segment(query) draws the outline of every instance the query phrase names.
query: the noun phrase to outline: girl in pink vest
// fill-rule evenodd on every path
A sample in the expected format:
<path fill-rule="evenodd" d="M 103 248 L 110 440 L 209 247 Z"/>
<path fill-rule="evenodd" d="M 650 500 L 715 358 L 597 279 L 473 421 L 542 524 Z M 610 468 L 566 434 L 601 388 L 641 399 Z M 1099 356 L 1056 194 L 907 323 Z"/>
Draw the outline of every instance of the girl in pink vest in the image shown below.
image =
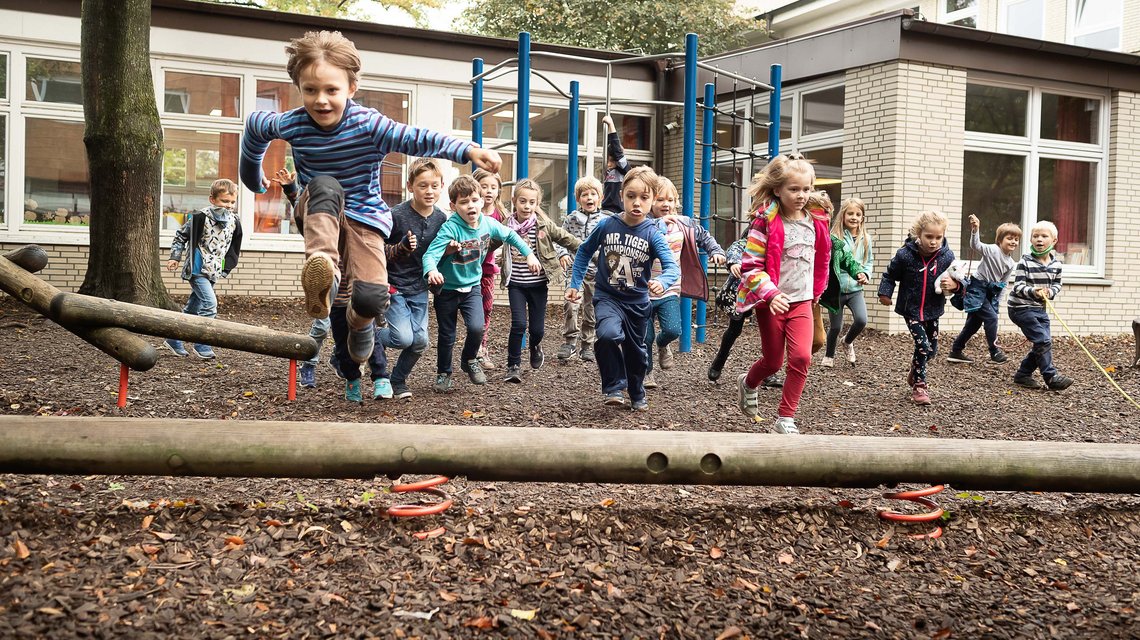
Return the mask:
<path fill-rule="evenodd" d="M 815 175 L 812 166 L 800 154 L 786 154 L 773 159 L 754 179 L 749 189 L 754 211 L 742 260 L 742 276 L 735 309 L 739 314 L 755 308 L 761 336 L 763 356 L 738 378 L 738 406 L 745 415 L 754 418 L 758 415 L 758 388 L 763 380 L 781 369 L 786 352 L 788 365 L 785 382 L 773 432 L 785 434 L 799 434 L 794 418 L 806 382 L 814 331 L 812 303 L 818 301 L 828 282 L 831 243 L 827 215 L 807 210 L 808 198 L 813 189 Z"/>

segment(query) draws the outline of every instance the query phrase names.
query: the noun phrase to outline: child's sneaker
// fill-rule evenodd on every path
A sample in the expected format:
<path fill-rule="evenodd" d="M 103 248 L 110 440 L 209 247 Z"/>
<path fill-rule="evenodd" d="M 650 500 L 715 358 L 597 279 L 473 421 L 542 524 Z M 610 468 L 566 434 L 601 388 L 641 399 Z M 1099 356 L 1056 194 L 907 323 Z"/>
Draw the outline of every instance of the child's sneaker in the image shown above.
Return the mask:
<path fill-rule="evenodd" d="M 845 357 L 848 363 L 854 365 L 857 361 L 857 360 L 853 343 L 843 342 L 843 346 Z"/>
<path fill-rule="evenodd" d="M 301 283 L 305 296 L 305 311 L 310 317 L 319 319 L 328 318 L 331 304 L 331 299 L 335 292 L 334 284 L 336 271 L 336 266 L 330 256 L 322 252 L 315 252 L 305 260 L 301 274 Z"/>
<path fill-rule="evenodd" d="M 799 435 L 800 433 L 794 422 L 794 418 L 788 417 L 780 417 L 773 423 L 772 432 L 779 434 L 795 435 Z"/>
<path fill-rule="evenodd" d="M 1004 363 L 1008 361 L 1008 357 L 1006 355 L 1000 348 L 990 353 L 990 361 L 996 364 L 1000 364 Z"/>
<path fill-rule="evenodd" d="M 1016 374 L 1013 377 L 1013 382 L 1017 385 L 1025 388 L 1034 389 L 1040 389 L 1041 385 L 1033 378 L 1032 374 L 1028 375 Z"/>
<path fill-rule="evenodd" d="M 710 382 L 716 382 L 720 377 L 722 372 L 722 368 L 717 366 L 715 362 L 714 364 L 710 365 L 707 371 L 707 377 Z"/>
<path fill-rule="evenodd" d="M 924 406 L 928 406 L 932 404 L 928 391 L 926 383 L 922 382 L 916 382 L 913 386 L 911 400 L 917 405 Z"/>
<path fill-rule="evenodd" d="M 539 370 L 544 363 L 545 359 L 544 353 L 540 347 L 534 346 L 530 346 L 530 366 L 535 370 Z"/>
<path fill-rule="evenodd" d="M 198 357 L 205 360 L 214 359 L 216 356 L 210 345 L 198 344 L 194 344 L 193 350 Z"/>
<path fill-rule="evenodd" d="M 615 391 L 605 395 L 604 400 L 604 404 L 607 406 L 622 406 L 626 403 L 624 397 L 620 391 Z"/>
<path fill-rule="evenodd" d="M 359 378 L 355 380 L 345 380 L 345 399 L 350 402 L 357 403 L 361 403 L 362 399 L 361 382 Z"/>
<path fill-rule="evenodd" d="M 469 361 L 464 364 L 461 369 L 468 374 L 470 380 L 473 384 L 480 385 L 486 384 L 487 379 L 477 358 Z"/>
<path fill-rule="evenodd" d="M 375 345 L 376 335 L 374 326 L 371 322 L 365 327 L 356 331 L 350 327 L 347 342 L 347 350 L 350 357 L 355 363 L 362 364 L 368 362 L 373 352 Z"/>
<path fill-rule="evenodd" d="M 758 394 L 757 390 L 749 387 L 746 382 L 747 373 L 743 373 L 738 376 L 738 407 L 742 414 L 750 418 L 754 418 L 757 414 L 758 398 Z"/>
<path fill-rule="evenodd" d="M 666 345 L 665 347 L 659 347 L 658 351 L 659 353 L 659 365 L 662 370 L 667 370 L 673 368 L 675 361 L 674 355 L 670 345 Z"/>
<path fill-rule="evenodd" d="M 761 386 L 764 388 L 779 388 L 783 387 L 784 381 L 782 377 L 777 373 L 764 379 Z"/>
<path fill-rule="evenodd" d="M 1045 383 L 1049 390 L 1059 391 L 1064 390 L 1073 384 L 1074 380 L 1066 376 L 1060 374 L 1056 374 Z"/>
<path fill-rule="evenodd" d="M 644 378 L 643 384 L 644 388 L 649 389 L 654 389 L 658 388 L 658 384 L 656 380 L 653 372 L 648 372 Z"/>
<path fill-rule="evenodd" d="M 963 352 L 961 351 L 952 351 L 947 358 L 947 362 L 954 363 L 969 364 L 973 364 L 974 360 Z"/>
<path fill-rule="evenodd" d="M 577 352 L 576 344 L 568 342 L 561 345 L 556 355 L 559 360 L 565 362 L 574 356 Z"/>
<path fill-rule="evenodd" d="M 393 394 L 396 399 L 407 399 L 413 397 L 413 394 L 409 387 L 404 383 L 393 383 L 392 386 Z"/>
<path fill-rule="evenodd" d="M 315 377 L 315 365 L 307 362 L 300 365 L 298 376 L 300 385 L 304 388 L 316 388 Z"/>
<path fill-rule="evenodd" d="M 832 368 L 834 365 L 834 358 L 832 357 L 824 356 L 821 361 L 821 366 L 825 368 Z"/>
<path fill-rule="evenodd" d="M 393 387 L 388 378 L 380 378 L 373 381 L 373 399 L 393 399 Z"/>
<path fill-rule="evenodd" d="M 452 389 L 453 383 L 450 373 L 439 373 L 433 386 L 433 390 L 437 393 L 447 393 Z"/>
<path fill-rule="evenodd" d="M 485 370 L 493 370 L 497 368 L 497 366 L 489 356 L 489 352 L 485 347 L 481 347 L 477 359 L 479 360 L 481 367 Z"/>
<path fill-rule="evenodd" d="M 648 404 L 647 400 L 643 398 L 644 399 L 635 400 L 631 402 L 631 410 L 637 412 L 643 412 L 648 411 Z"/>
<path fill-rule="evenodd" d="M 330 359 L 327 361 L 329 366 L 335 374 L 338 379 L 344 380 L 345 376 L 339 367 L 334 357 L 330 355 Z"/>
<path fill-rule="evenodd" d="M 182 341 L 173 339 L 168 339 L 164 341 L 164 345 L 178 356 L 181 357 L 187 357 L 189 354 L 185 348 Z"/>
<path fill-rule="evenodd" d="M 507 367 L 506 375 L 503 381 L 513 383 L 521 383 L 522 381 L 521 366 L 517 365 L 511 365 Z"/>
<path fill-rule="evenodd" d="M 586 346 L 581 349 L 579 357 L 582 361 L 587 362 L 595 362 L 595 356 L 593 346 Z"/>

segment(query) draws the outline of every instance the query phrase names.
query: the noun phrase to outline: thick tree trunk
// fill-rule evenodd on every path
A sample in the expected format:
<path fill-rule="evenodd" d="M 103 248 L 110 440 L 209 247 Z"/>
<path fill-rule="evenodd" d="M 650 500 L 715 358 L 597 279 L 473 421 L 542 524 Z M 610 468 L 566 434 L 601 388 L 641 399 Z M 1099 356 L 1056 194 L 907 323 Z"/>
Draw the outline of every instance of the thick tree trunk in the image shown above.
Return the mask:
<path fill-rule="evenodd" d="M 88 268 L 80 293 L 169 309 L 173 306 L 161 279 L 158 239 L 163 137 L 153 87 L 149 54 L 151 0 L 83 0 L 81 14 L 81 56 L 85 119 L 85 142 L 90 170 L 91 196 L 90 250 Z"/>

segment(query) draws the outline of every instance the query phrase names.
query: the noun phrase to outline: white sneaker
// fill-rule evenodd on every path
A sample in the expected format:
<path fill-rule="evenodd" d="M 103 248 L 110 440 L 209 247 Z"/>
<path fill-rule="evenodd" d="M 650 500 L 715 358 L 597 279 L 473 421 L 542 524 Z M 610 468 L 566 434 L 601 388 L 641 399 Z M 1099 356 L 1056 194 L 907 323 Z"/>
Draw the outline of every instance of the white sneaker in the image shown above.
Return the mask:
<path fill-rule="evenodd" d="M 788 417 L 779 417 L 773 425 L 772 429 L 773 433 L 791 435 L 799 435 L 800 433 L 795 424 L 794 418 Z"/>
<path fill-rule="evenodd" d="M 848 363 L 852 364 L 856 364 L 856 356 L 853 344 L 844 342 L 843 345 L 845 356 Z"/>
<path fill-rule="evenodd" d="M 832 368 L 834 365 L 834 358 L 825 356 L 821 361 L 821 367 Z"/>

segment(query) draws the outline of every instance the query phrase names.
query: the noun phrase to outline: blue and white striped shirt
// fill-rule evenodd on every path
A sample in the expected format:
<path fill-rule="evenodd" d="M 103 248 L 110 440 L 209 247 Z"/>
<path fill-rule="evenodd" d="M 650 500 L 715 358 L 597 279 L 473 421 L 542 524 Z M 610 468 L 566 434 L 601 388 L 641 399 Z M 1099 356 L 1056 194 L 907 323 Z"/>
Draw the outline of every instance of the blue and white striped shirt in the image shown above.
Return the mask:
<path fill-rule="evenodd" d="M 1055 299 L 1059 293 L 1062 285 L 1062 262 L 1052 253 L 1046 258 L 1044 263 L 1034 259 L 1030 253 L 1025 253 L 1015 267 L 1013 285 L 1008 298 L 1008 304 L 1009 308 L 1030 307 L 1044 307 L 1044 302 L 1036 296 L 1035 289 L 1046 286 L 1050 291 L 1050 300 Z"/>
<path fill-rule="evenodd" d="M 334 177 L 344 189 L 346 216 L 376 229 L 387 237 L 393 224 L 388 206 L 382 199 L 380 174 L 381 162 L 387 153 L 393 152 L 422 157 L 444 158 L 457 163 L 464 163 L 471 143 L 427 129 L 415 127 L 394 121 L 374 109 L 362 106 L 349 100 L 340 123 L 330 132 L 319 128 L 302 106 L 283 113 L 261 111 L 252 113 L 247 120 L 242 140 L 239 174 L 244 185 L 256 193 L 262 193 L 262 159 L 271 141 L 279 138 L 291 144 L 299 186 L 303 189 L 312 178 L 323 175 Z"/>

